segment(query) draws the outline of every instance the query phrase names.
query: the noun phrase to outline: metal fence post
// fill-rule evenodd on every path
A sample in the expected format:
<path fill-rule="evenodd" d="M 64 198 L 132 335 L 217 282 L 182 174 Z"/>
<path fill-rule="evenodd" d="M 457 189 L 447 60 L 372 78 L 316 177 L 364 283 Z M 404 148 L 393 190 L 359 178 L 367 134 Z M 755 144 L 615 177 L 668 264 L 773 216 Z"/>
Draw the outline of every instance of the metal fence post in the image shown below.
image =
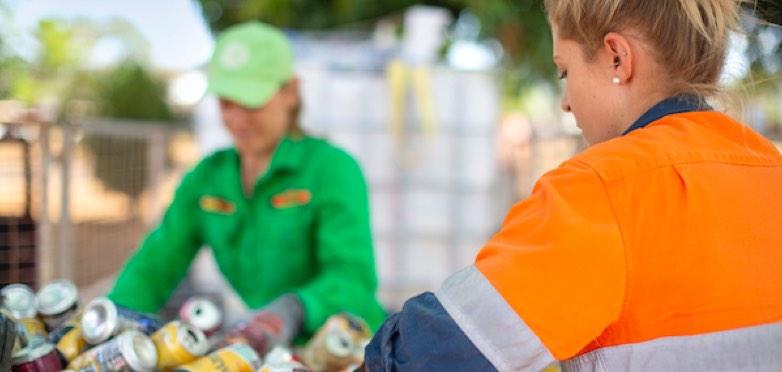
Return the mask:
<path fill-rule="evenodd" d="M 36 260 L 39 264 L 37 274 L 39 283 L 46 283 L 54 280 L 54 248 L 52 242 L 52 224 L 50 218 L 49 179 L 49 173 L 51 161 L 50 136 L 50 123 L 42 121 L 39 125 L 39 134 L 38 138 L 40 155 L 40 164 L 38 176 L 40 188 L 39 193 L 39 211 L 37 237 L 38 247 Z"/>
<path fill-rule="evenodd" d="M 71 189 L 71 167 L 74 144 L 73 138 L 74 132 L 71 123 L 65 121 L 61 127 L 63 142 L 62 152 L 60 157 L 61 163 L 61 206 L 59 226 L 59 234 L 58 271 L 59 277 L 69 279 L 74 279 L 72 267 L 73 261 L 73 249 L 72 245 L 73 231 L 73 226 L 70 213 Z"/>
<path fill-rule="evenodd" d="M 162 128 L 154 128 L 151 135 L 148 138 L 149 141 L 147 161 L 148 165 L 147 169 L 148 173 L 148 184 L 143 186 L 151 190 L 150 196 L 152 208 L 157 212 L 160 210 L 162 197 L 161 196 L 162 191 L 159 186 L 162 184 L 166 167 L 166 162 L 167 158 L 166 149 L 167 138 L 168 132 Z"/>

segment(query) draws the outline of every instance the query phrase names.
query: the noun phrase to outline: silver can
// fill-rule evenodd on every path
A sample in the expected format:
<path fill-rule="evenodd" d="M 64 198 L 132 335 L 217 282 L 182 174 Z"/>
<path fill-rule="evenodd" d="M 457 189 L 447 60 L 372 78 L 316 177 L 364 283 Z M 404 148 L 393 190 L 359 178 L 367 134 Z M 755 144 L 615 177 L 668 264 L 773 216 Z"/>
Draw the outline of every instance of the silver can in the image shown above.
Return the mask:
<path fill-rule="evenodd" d="M 205 335 L 210 336 L 220 329 L 222 322 L 222 312 L 218 306 L 212 301 L 204 297 L 190 297 L 183 305 L 180 309 L 179 315 L 181 320 L 185 323 L 189 324 L 201 330 Z"/>
<path fill-rule="evenodd" d="M 36 298 L 35 294 L 29 286 L 22 284 L 12 284 L 4 287 L 0 291 L 0 296 L 2 299 L 2 307 L 8 311 L 15 319 L 20 319 L 35 318 L 37 314 L 36 305 Z"/>
<path fill-rule="evenodd" d="M 81 372 L 96 372 L 107 371 L 128 372 L 135 371 L 140 372 L 155 371 L 157 362 L 157 351 L 154 344 L 149 337 L 136 330 L 126 330 L 118 336 L 110 341 L 93 348 L 76 358 L 67 368 Z"/>
<path fill-rule="evenodd" d="M 289 362 L 268 363 L 261 367 L 257 372 L 309 372 L 312 371 L 302 364 L 298 362 L 294 361 L 287 361 Z"/>
<path fill-rule="evenodd" d="M 51 330 L 58 328 L 78 312 L 79 304 L 79 293 L 74 283 L 68 280 L 57 280 L 46 285 L 38 291 L 36 296 L 37 310 L 48 329 Z"/>
<path fill-rule="evenodd" d="M 117 307 L 112 301 L 104 297 L 98 297 L 89 303 L 85 308 L 81 319 L 82 333 L 85 340 L 92 345 L 96 345 L 106 341 L 112 337 L 127 329 L 135 329 L 147 334 L 151 334 L 157 330 L 162 325 L 160 321 L 155 318 Z"/>

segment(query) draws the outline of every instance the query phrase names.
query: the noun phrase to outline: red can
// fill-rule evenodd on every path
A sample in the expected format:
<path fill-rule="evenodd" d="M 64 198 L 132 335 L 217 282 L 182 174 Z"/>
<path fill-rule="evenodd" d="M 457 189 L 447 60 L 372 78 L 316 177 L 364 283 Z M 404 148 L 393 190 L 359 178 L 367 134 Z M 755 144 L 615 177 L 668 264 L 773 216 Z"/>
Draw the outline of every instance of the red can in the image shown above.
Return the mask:
<path fill-rule="evenodd" d="M 12 372 L 39 372 L 58 371 L 62 370 L 63 366 L 54 346 L 49 343 L 40 343 L 36 345 L 32 344 L 16 353 L 12 359 Z"/>

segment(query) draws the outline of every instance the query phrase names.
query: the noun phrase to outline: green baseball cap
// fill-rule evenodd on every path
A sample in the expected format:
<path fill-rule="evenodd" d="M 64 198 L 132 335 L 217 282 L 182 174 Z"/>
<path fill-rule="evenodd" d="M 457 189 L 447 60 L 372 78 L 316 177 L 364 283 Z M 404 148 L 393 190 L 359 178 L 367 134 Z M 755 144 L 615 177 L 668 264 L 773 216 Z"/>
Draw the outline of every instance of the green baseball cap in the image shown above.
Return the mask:
<path fill-rule="evenodd" d="M 291 47 L 285 35 L 275 27 L 259 22 L 247 22 L 227 28 L 217 38 L 215 50 L 208 67 L 208 91 L 222 97 L 236 102 L 248 108 L 262 107 L 279 90 L 282 85 L 293 77 L 293 57 Z"/>

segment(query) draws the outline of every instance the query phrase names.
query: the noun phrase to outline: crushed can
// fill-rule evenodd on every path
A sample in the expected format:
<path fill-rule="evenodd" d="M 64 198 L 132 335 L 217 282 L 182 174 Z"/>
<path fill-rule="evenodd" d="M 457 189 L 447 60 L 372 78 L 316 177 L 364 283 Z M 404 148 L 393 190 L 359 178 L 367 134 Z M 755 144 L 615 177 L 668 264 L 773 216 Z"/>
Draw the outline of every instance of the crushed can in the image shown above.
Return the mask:
<path fill-rule="evenodd" d="M 300 356 L 305 365 L 314 371 L 341 371 L 362 364 L 364 357 L 364 350 L 371 338 L 371 332 L 369 326 L 361 319 L 345 312 L 330 317 L 303 349 Z"/>
<path fill-rule="evenodd" d="M 180 320 L 199 329 L 208 337 L 216 333 L 221 327 L 223 314 L 219 307 L 212 301 L 207 298 L 196 296 L 188 299 L 181 307 L 179 313 Z"/>
<path fill-rule="evenodd" d="M 55 329 L 50 331 L 48 335 L 48 339 L 51 343 L 55 344 L 63 337 L 74 329 L 81 326 L 81 312 L 77 312 L 76 314 L 65 322 Z"/>
<path fill-rule="evenodd" d="M 292 352 L 289 348 L 282 346 L 276 346 L 263 358 L 264 364 L 260 370 L 264 372 L 306 372 L 310 371 L 309 369 L 297 360 Z"/>
<path fill-rule="evenodd" d="M 162 326 L 162 322 L 155 317 L 143 314 L 119 307 L 106 297 L 99 297 L 91 301 L 84 310 L 81 320 L 81 331 L 84 338 L 89 344 L 96 345 L 106 341 L 125 330 L 130 329 L 135 329 L 149 336 Z"/>
<path fill-rule="evenodd" d="M 28 345 L 28 341 L 24 327 L 13 318 L 9 314 L 5 317 L 11 321 L 15 330 L 14 345 L 12 348 L 11 355 L 14 355 L 22 349 Z"/>
<path fill-rule="evenodd" d="M 68 364 L 84 351 L 87 347 L 87 343 L 84 339 L 81 332 L 81 326 L 77 324 L 61 337 L 59 339 L 56 344 L 56 348 L 64 362 L 63 364 Z"/>
<path fill-rule="evenodd" d="M 87 351 L 75 359 L 68 365 L 68 369 L 79 372 L 100 372 L 109 371 L 126 372 L 135 371 L 140 372 L 155 371 L 157 362 L 157 352 L 154 344 L 149 337 L 137 330 L 130 329 L 125 331 L 110 341 L 97 346 Z"/>
<path fill-rule="evenodd" d="M 35 317 L 31 318 L 24 318 L 15 320 L 20 324 L 25 337 L 29 341 L 39 339 L 42 341 L 46 340 L 48 335 L 46 331 L 44 323 L 39 319 Z"/>
<path fill-rule="evenodd" d="M 21 284 L 11 284 L 0 290 L 0 294 L 2 297 L 2 309 L 14 319 L 19 324 L 25 340 L 30 341 L 37 339 L 45 339 L 47 335 L 46 329 L 44 323 L 37 317 L 36 302 L 36 298 L 34 293 L 27 285 Z"/>
<path fill-rule="evenodd" d="M 174 371 L 181 372 L 211 372 L 215 371 L 226 372 L 255 372 L 262 367 L 261 360 L 255 351 L 249 345 L 241 343 L 236 343 L 220 349 L 208 355 L 188 364 L 177 367 Z"/>
<path fill-rule="evenodd" d="M 311 372 L 307 367 L 300 363 L 295 361 L 289 361 L 287 362 L 268 363 L 264 364 L 258 372 Z"/>
<path fill-rule="evenodd" d="M 295 360 L 292 351 L 288 348 L 284 346 L 279 345 L 272 348 L 263 358 L 265 364 L 274 364 L 293 361 Z"/>
<path fill-rule="evenodd" d="M 53 345 L 47 342 L 39 342 L 37 343 L 31 343 L 26 347 L 15 353 L 12 357 L 12 372 L 39 372 L 60 371 L 63 367 L 60 359 Z"/>
<path fill-rule="evenodd" d="M 36 302 L 36 298 L 35 294 L 29 286 L 22 284 L 11 284 L 4 287 L 0 291 L 0 295 L 2 306 L 11 316 L 18 320 L 20 319 L 33 318 L 37 317 Z"/>
<path fill-rule="evenodd" d="M 73 317 L 78 311 L 80 302 L 79 299 L 79 293 L 74 283 L 68 280 L 57 280 L 46 285 L 38 291 L 36 297 L 37 311 L 49 331 L 53 330 L 59 327 Z"/>
<path fill-rule="evenodd" d="M 158 354 L 158 358 L 157 365 L 158 369 L 165 369 L 185 364 L 195 360 L 208 352 L 208 345 L 206 337 L 201 330 L 190 325 L 177 321 L 173 321 L 168 323 L 152 335 L 151 338 L 156 347 Z"/>

